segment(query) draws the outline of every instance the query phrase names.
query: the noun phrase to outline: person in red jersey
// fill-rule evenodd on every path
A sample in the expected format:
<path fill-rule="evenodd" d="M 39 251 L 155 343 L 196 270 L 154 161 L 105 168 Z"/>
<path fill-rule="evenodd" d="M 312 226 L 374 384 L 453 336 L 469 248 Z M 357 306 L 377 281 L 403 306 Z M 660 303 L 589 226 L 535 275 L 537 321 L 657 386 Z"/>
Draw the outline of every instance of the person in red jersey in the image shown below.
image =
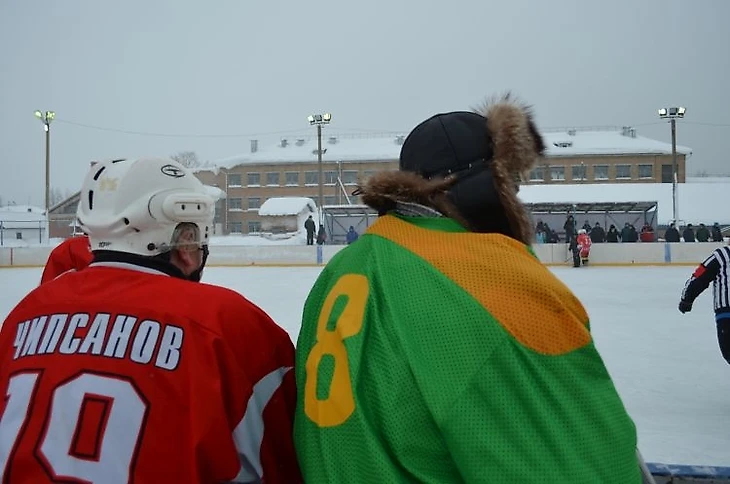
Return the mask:
<path fill-rule="evenodd" d="M 83 269 L 91 263 L 92 259 L 92 254 L 88 236 L 84 235 L 74 236 L 66 239 L 52 250 L 46 263 L 41 278 L 41 285 L 68 271 L 73 270 L 78 271 Z"/>
<path fill-rule="evenodd" d="M 581 261 L 583 265 L 588 264 L 592 242 L 589 235 L 585 229 L 580 229 L 576 238 L 579 255 Z"/>
<path fill-rule="evenodd" d="M 291 438 L 296 391 L 293 375 L 294 347 L 290 337 L 264 311 L 238 293 L 224 288 L 199 282 L 207 259 L 216 198 L 185 167 L 169 159 L 139 159 L 100 162 L 88 173 L 83 184 L 77 216 L 82 230 L 89 235 L 94 258 L 86 269 L 64 275 L 34 289 L 11 311 L 0 330 L 0 459 L 0 483 L 84 482 L 89 483 L 294 483 L 302 482 Z"/>
<path fill-rule="evenodd" d="M 88 235 L 84 233 L 76 234 L 76 228 L 74 228 L 74 236 L 66 239 L 51 251 L 44 267 L 40 283 L 43 284 L 54 279 L 64 273 L 71 270 L 80 271 L 89 265 L 93 258 L 90 246 Z M 96 165 L 99 161 L 90 161 L 90 169 Z"/>

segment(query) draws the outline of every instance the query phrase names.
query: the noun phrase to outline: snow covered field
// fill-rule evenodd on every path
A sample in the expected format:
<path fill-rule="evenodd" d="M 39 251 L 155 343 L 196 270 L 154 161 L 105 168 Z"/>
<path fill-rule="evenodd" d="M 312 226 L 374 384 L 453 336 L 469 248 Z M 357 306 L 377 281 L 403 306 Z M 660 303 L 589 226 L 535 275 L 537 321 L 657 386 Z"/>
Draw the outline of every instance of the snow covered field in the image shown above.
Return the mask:
<path fill-rule="evenodd" d="M 593 336 L 622 397 L 638 428 L 640 449 L 647 462 L 717 466 L 730 466 L 730 366 L 722 359 L 717 346 L 710 289 L 698 298 L 691 313 L 683 315 L 676 308 L 681 289 L 692 267 L 588 267 L 579 269 L 556 267 L 552 271 L 571 288 L 583 302 L 590 316 Z M 307 294 L 320 271 L 320 267 L 268 268 L 264 267 L 222 268 L 206 269 L 204 281 L 229 287 L 243 294 L 266 310 L 297 341 L 301 311 Z M 41 269 L 0 269 L 0 317 L 4 318 L 10 310 L 39 280 Z"/>

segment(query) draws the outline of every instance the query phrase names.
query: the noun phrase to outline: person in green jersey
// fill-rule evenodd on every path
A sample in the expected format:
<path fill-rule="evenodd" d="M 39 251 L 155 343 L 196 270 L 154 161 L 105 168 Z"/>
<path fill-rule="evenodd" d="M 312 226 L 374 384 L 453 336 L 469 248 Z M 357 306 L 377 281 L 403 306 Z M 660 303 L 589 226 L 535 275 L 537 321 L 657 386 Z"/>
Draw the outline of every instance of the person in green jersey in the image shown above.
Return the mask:
<path fill-rule="evenodd" d="M 402 144 L 399 171 L 378 172 L 357 190 L 365 203 L 379 212 L 378 220 L 355 242 L 338 252 L 324 268 L 306 299 L 296 352 L 297 404 L 294 435 L 298 457 L 306 481 L 313 483 L 604 483 L 641 483 L 636 429 L 592 340 L 588 315 L 576 296 L 540 262 L 530 248 L 533 237 L 530 216 L 517 197 L 519 183 L 546 150 L 528 108 L 506 96 L 476 111 L 438 114 L 417 125 Z"/>

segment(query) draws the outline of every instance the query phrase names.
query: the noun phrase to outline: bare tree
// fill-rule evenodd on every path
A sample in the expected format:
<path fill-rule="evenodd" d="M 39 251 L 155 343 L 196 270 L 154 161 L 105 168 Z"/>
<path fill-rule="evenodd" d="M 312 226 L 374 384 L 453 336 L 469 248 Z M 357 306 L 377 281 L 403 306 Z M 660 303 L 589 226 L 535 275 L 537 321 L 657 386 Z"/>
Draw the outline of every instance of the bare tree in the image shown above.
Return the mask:
<path fill-rule="evenodd" d="M 192 151 L 183 151 L 171 156 L 171 158 L 187 168 L 196 168 L 201 166 L 201 162 L 200 162 L 196 153 Z"/>
<path fill-rule="evenodd" d="M 71 197 L 73 193 L 68 189 L 62 189 L 55 187 L 51 187 L 50 192 L 50 198 L 49 202 L 51 206 L 52 206 Z"/>
<path fill-rule="evenodd" d="M 49 202 L 50 206 L 52 206 L 64 200 L 64 196 L 62 190 L 58 188 L 54 187 L 51 187 L 50 192 L 50 198 Z"/>

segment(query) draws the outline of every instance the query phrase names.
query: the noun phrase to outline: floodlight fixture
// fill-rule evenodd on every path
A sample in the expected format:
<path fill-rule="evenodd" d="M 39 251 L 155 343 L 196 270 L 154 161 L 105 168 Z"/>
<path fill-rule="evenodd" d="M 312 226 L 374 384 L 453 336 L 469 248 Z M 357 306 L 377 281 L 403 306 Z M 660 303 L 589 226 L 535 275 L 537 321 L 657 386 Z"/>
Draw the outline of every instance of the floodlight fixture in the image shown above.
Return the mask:
<path fill-rule="evenodd" d="M 662 108 L 658 109 L 658 113 L 660 118 L 664 119 L 669 118 L 669 119 L 676 118 L 683 118 L 686 113 L 686 107 L 674 107 Z"/>

